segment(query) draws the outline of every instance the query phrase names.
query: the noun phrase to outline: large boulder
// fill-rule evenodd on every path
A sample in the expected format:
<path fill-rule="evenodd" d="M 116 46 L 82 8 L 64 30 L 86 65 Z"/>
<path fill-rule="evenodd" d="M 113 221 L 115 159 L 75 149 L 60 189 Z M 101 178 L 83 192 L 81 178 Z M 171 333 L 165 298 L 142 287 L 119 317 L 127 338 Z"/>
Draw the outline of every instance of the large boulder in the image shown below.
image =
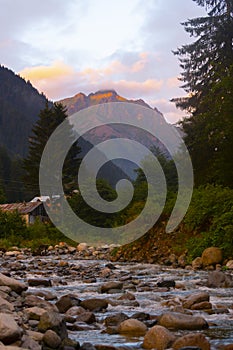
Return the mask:
<path fill-rule="evenodd" d="M 143 348 L 147 349 L 151 349 L 155 348 L 158 350 L 163 350 L 169 348 L 175 340 L 176 339 L 174 335 L 167 329 L 164 327 L 157 325 L 153 327 L 146 333 L 143 343 Z"/>
<path fill-rule="evenodd" d="M 71 294 L 69 294 L 61 297 L 56 303 L 56 305 L 60 313 L 64 313 L 69 309 L 74 306 L 78 306 L 79 305 L 81 301 L 75 296 Z"/>
<path fill-rule="evenodd" d="M 41 345 L 38 345 L 40 344 L 29 336 L 28 335 L 24 335 L 21 340 L 22 341 L 21 346 L 23 348 L 33 350 L 41 350 Z"/>
<path fill-rule="evenodd" d="M 102 294 L 103 293 L 108 293 L 112 291 L 121 291 L 123 287 L 123 283 L 118 281 L 119 282 L 113 281 L 109 281 L 111 282 L 108 282 L 102 285 L 100 290 Z"/>
<path fill-rule="evenodd" d="M 27 288 L 26 284 L 15 279 L 4 275 L 1 272 L 0 275 L 0 286 L 7 286 L 11 288 L 11 290 L 16 291 L 14 292 L 21 293 L 23 291 L 27 289 Z"/>
<path fill-rule="evenodd" d="M 28 280 L 28 285 L 32 287 L 42 286 L 47 287 L 51 287 L 52 285 L 51 281 L 50 279 L 36 278 L 31 278 L 29 279 Z"/>
<path fill-rule="evenodd" d="M 194 304 L 198 304 L 198 303 L 207 301 L 208 302 L 210 297 L 208 293 L 206 292 L 200 292 L 193 294 L 189 295 L 186 299 L 183 300 L 183 307 L 187 309 L 191 309 L 191 308 Z"/>
<path fill-rule="evenodd" d="M 45 310 L 58 311 L 57 306 L 53 304 L 35 295 L 28 295 L 25 297 L 24 304 L 25 306 L 32 307 L 36 306 L 37 307 L 45 309 Z"/>
<path fill-rule="evenodd" d="M 204 329 L 208 328 L 208 324 L 204 318 L 202 317 L 196 317 L 189 315 L 173 312 L 169 312 L 161 315 L 158 320 L 158 324 L 162 326 L 170 329 L 183 330 L 197 330 Z"/>
<path fill-rule="evenodd" d="M 144 335 L 146 334 L 147 330 L 147 326 L 142 322 L 136 319 L 128 319 L 120 323 L 118 330 L 119 333 L 122 334 L 129 334 L 137 336 Z"/>
<path fill-rule="evenodd" d="M 226 267 L 231 270 L 233 270 L 233 260 L 229 260 L 226 264 Z"/>
<path fill-rule="evenodd" d="M 105 300 L 104 299 L 92 298 L 93 299 L 88 299 L 81 302 L 80 305 L 82 307 L 90 311 L 101 311 L 108 308 L 108 302 Z"/>
<path fill-rule="evenodd" d="M 62 339 L 63 339 L 69 336 L 68 335 L 65 323 L 63 320 L 62 316 L 59 313 L 51 311 L 46 311 L 40 318 L 40 320 L 38 326 L 38 330 L 42 332 L 46 332 L 49 328 L 50 329 L 57 333 L 61 338 Z"/>
<path fill-rule="evenodd" d="M 220 248 L 214 247 L 210 247 L 206 249 L 205 249 L 202 254 L 202 263 L 204 267 L 206 267 L 210 265 L 215 265 L 221 263 L 223 259 L 222 251 Z"/>
<path fill-rule="evenodd" d="M 40 318 L 46 311 L 45 309 L 34 306 L 34 307 L 24 309 L 24 312 L 29 320 L 40 320 Z"/>
<path fill-rule="evenodd" d="M 199 333 L 191 333 L 179 338 L 174 342 L 172 347 L 174 350 L 178 350 L 182 348 L 191 347 L 197 347 L 201 349 L 202 350 L 210 350 L 210 344 L 203 334 Z"/>
<path fill-rule="evenodd" d="M 43 338 L 43 342 L 50 348 L 54 349 L 58 349 L 60 344 L 61 344 L 61 339 L 55 332 L 51 330 L 47 330 L 44 335 Z"/>
<path fill-rule="evenodd" d="M 12 312 L 14 311 L 14 307 L 13 304 L 12 304 L 0 296 L 0 312 L 6 312 L 4 311 L 8 312 L 8 311 Z"/>
<path fill-rule="evenodd" d="M 9 344 L 13 343 L 19 339 L 21 335 L 21 330 L 15 321 L 12 315 L 3 313 L 0 313 L 0 341 L 1 341 L 5 344 Z"/>
<path fill-rule="evenodd" d="M 220 271 L 213 271 L 208 274 L 207 286 L 210 288 L 228 288 L 233 287 L 233 279 L 231 275 L 229 274 L 225 274 L 224 272 Z"/>

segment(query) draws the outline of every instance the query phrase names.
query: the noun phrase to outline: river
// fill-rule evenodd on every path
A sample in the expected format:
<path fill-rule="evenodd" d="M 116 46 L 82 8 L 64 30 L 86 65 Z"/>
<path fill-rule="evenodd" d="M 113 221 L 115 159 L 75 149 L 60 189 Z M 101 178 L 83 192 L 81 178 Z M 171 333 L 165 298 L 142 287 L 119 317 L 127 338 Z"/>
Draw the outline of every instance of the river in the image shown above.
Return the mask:
<path fill-rule="evenodd" d="M 201 331 L 210 341 L 212 350 L 222 345 L 233 344 L 233 288 L 210 289 L 206 287 L 208 271 L 198 271 L 170 268 L 152 264 L 132 263 L 112 263 L 102 260 L 75 260 L 71 256 L 66 255 L 55 257 L 50 256 L 40 257 L 35 257 L 23 262 L 26 266 L 25 271 L 21 271 L 22 280 L 30 278 L 50 278 L 52 282 L 52 287 L 30 287 L 28 292 L 49 291 L 59 297 L 70 293 L 74 294 L 81 300 L 95 297 L 108 299 L 109 305 L 106 312 L 95 312 L 97 322 L 87 326 L 81 331 L 70 331 L 68 336 L 82 343 L 89 342 L 94 345 L 99 344 L 113 345 L 122 349 L 142 349 L 143 337 L 128 337 L 117 334 L 109 334 L 105 332 L 104 320 L 107 316 L 122 312 L 130 317 L 137 312 L 141 312 L 149 314 L 152 320 L 166 311 L 171 311 L 174 307 L 185 296 L 201 291 L 207 291 L 210 295 L 210 301 L 217 313 L 208 313 L 204 311 L 191 311 L 195 315 L 200 315 L 206 319 L 209 324 L 209 328 Z M 122 281 L 124 285 L 123 290 L 112 294 L 100 293 L 100 286 L 109 281 Z M 157 287 L 157 282 L 161 280 L 171 280 L 175 280 L 177 288 L 166 289 Z M 133 294 L 136 300 L 118 300 L 121 295 L 127 291 Z M 175 331 L 176 336 L 188 333 L 187 331 Z"/>

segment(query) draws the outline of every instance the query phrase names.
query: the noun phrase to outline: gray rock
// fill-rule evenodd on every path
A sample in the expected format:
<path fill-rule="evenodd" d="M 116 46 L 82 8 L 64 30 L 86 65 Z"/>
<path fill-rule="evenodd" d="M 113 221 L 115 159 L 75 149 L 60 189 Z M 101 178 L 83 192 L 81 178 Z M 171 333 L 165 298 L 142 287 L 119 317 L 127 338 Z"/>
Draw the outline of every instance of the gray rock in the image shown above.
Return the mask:
<path fill-rule="evenodd" d="M 24 348 L 31 350 L 40 350 L 42 349 L 41 345 L 37 344 L 39 343 L 30 337 L 31 336 L 24 335 L 22 339 L 22 344 L 20 345 Z"/>
<path fill-rule="evenodd" d="M 228 288 L 233 287 L 233 279 L 231 275 L 229 274 L 225 274 L 224 272 L 220 271 L 212 271 L 214 272 L 209 272 L 207 283 L 207 286 L 211 288 Z"/>
<path fill-rule="evenodd" d="M 49 328 L 50 329 L 57 333 L 61 338 L 62 339 L 66 338 L 68 335 L 65 323 L 63 320 L 63 319 L 59 313 L 52 311 L 47 311 L 40 317 L 40 321 L 38 325 L 38 330 L 42 332 L 46 332 Z"/>
<path fill-rule="evenodd" d="M 3 313 L 0 313 L 0 341 L 1 341 L 5 344 L 11 344 L 13 343 L 19 339 L 21 335 L 21 330 L 15 321 L 12 315 Z"/>

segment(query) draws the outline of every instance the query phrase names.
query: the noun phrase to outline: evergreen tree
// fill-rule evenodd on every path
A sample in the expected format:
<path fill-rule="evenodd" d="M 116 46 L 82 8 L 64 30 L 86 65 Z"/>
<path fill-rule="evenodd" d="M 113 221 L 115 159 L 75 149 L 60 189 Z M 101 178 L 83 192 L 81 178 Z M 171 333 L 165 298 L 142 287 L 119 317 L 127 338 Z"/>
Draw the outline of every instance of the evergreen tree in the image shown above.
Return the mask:
<path fill-rule="evenodd" d="M 233 86 L 232 82 L 233 76 L 233 0 L 192 0 L 201 6 L 205 6 L 208 11 L 208 16 L 200 18 L 191 19 L 184 23 L 185 30 L 192 36 L 198 38 L 192 43 L 181 47 L 174 53 L 180 57 L 181 67 L 183 70 L 181 79 L 184 83 L 183 87 L 188 94 L 188 97 L 173 99 L 177 106 L 187 111 L 190 115 L 181 122 L 185 135 L 185 141 L 192 158 L 194 169 L 196 184 L 211 182 L 223 184 L 229 186 L 233 186 L 233 162 L 230 156 L 232 148 L 233 130 L 233 114 L 232 110 L 233 104 Z"/>
<path fill-rule="evenodd" d="M 51 135 L 54 131 L 67 117 L 66 110 L 63 105 L 59 103 L 55 103 L 54 105 L 50 106 L 47 104 L 45 108 L 40 112 L 39 119 L 32 130 L 33 135 L 29 140 L 30 144 L 28 157 L 24 159 L 23 166 L 26 173 L 24 179 L 25 186 L 31 196 L 31 197 L 39 194 L 39 173 L 41 157 L 45 146 Z M 76 142 L 71 148 L 66 158 L 63 168 L 63 184 L 66 193 L 72 190 L 77 177 L 79 161 L 78 157 L 77 157 L 80 150 Z M 59 148 L 55 149 L 52 157 L 59 157 Z M 72 129 L 70 125 L 70 137 L 72 137 Z M 51 194 L 48 188 L 48 195 Z M 58 148 L 59 146 L 59 139 L 58 141 Z"/>

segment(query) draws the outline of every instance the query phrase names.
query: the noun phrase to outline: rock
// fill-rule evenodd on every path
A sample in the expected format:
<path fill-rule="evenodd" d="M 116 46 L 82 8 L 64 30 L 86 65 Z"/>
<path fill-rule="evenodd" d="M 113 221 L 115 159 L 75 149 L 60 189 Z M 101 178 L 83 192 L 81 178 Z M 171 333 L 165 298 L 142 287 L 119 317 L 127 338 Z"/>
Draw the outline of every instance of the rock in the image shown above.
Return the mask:
<path fill-rule="evenodd" d="M 48 301 L 50 300 L 54 300 L 57 299 L 57 296 L 53 293 L 47 290 L 45 291 L 38 291 L 34 294 L 41 297 Z"/>
<path fill-rule="evenodd" d="M 74 306 L 78 306 L 80 304 L 80 300 L 76 297 L 73 295 L 69 294 L 61 297 L 55 304 L 57 307 L 60 313 L 64 313 L 69 309 Z"/>
<path fill-rule="evenodd" d="M 229 260 L 226 265 L 227 268 L 231 270 L 233 270 L 233 260 Z"/>
<path fill-rule="evenodd" d="M 189 309 L 195 304 L 205 301 L 209 301 L 210 296 L 209 295 L 207 292 L 201 292 L 193 294 L 192 294 L 185 299 L 182 303 L 184 308 Z"/>
<path fill-rule="evenodd" d="M 141 321 L 146 321 L 150 319 L 150 314 L 143 312 L 137 312 L 135 313 L 130 317 L 133 318 L 137 319 Z"/>
<path fill-rule="evenodd" d="M 7 286 L 11 288 L 11 290 L 15 291 L 17 293 L 21 293 L 21 292 L 26 290 L 27 288 L 26 284 L 17 280 L 13 278 L 9 277 L 6 276 L 1 273 L 0 274 L 0 286 Z"/>
<path fill-rule="evenodd" d="M 52 304 L 45 300 L 37 296 L 33 295 L 27 295 L 25 298 L 24 303 L 26 306 L 31 307 L 37 306 L 37 307 L 45 309 L 45 310 L 58 311 L 56 305 Z"/>
<path fill-rule="evenodd" d="M 87 311 L 84 308 L 80 306 L 74 306 L 72 307 L 68 310 L 67 309 L 66 316 L 70 316 L 73 317 L 81 314 Z"/>
<path fill-rule="evenodd" d="M 21 330 L 15 321 L 12 315 L 4 313 L 0 313 L 0 341 L 1 341 L 5 344 L 11 344 L 18 340 L 20 338 L 21 334 Z"/>
<path fill-rule="evenodd" d="M 175 340 L 176 339 L 174 335 L 168 330 L 164 327 L 157 325 L 153 327 L 146 333 L 143 343 L 143 348 L 148 349 L 156 348 L 158 350 L 163 350 L 169 348 Z"/>
<path fill-rule="evenodd" d="M 30 336 L 29 337 L 37 342 L 41 342 L 43 338 L 44 334 L 39 332 L 28 330 L 26 331 L 26 335 Z"/>
<path fill-rule="evenodd" d="M 79 350 L 96 350 L 96 348 L 90 343 L 87 342 L 83 343 Z"/>
<path fill-rule="evenodd" d="M 80 349 L 80 345 L 78 341 L 73 340 L 69 338 L 65 338 L 62 342 L 60 348 L 63 350 L 71 350 Z"/>
<path fill-rule="evenodd" d="M 86 251 L 88 247 L 87 244 L 88 243 L 79 243 L 77 247 L 77 249 L 79 252 Z"/>
<path fill-rule="evenodd" d="M 158 320 L 158 324 L 162 326 L 170 329 L 185 330 L 197 330 L 204 329 L 208 328 L 208 324 L 204 318 L 200 317 L 196 317 L 189 315 L 178 313 L 173 312 L 169 312 L 161 315 Z"/>
<path fill-rule="evenodd" d="M 42 308 L 36 307 L 37 306 L 29 308 L 24 309 L 25 314 L 26 314 L 28 319 L 33 320 L 37 320 L 39 321 L 41 316 L 46 312 L 46 310 Z"/>
<path fill-rule="evenodd" d="M 41 350 L 42 348 L 38 343 L 38 342 L 33 339 L 29 336 L 24 335 L 22 339 L 22 342 L 21 347 L 26 348 L 24 349 L 37 350 Z"/>
<path fill-rule="evenodd" d="M 200 257 L 195 258 L 192 262 L 192 268 L 195 270 L 201 269 L 203 264 L 202 263 L 202 258 Z"/>
<path fill-rule="evenodd" d="M 211 303 L 207 301 L 202 301 L 204 302 L 197 303 L 191 306 L 191 310 L 205 310 L 212 309 L 212 305 Z"/>
<path fill-rule="evenodd" d="M 46 332 L 49 328 L 50 329 L 56 332 L 61 338 L 62 339 L 66 338 L 68 335 L 65 323 L 62 318 L 60 314 L 56 312 L 52 311 L 46 311 L 41 317 L 38 326 L 38 330 L 42 332 Z"/>
<path fill-rule="evenodd" d="M 141 335 L 145 335 L 147 331 L 147 326 L 142 322 L 136 319 L 131 319 L 133 318 L 129 319 L 128 319 L 120 323 L 118 330 L 119 333 L 122 334 L 129 334 L 138 336 Z"/>
<path fill-rule="evenodd" d="M 175 288 L 175 281 L 173 280 L 163 280 L 165 281 L 158 282 L 157 285 L 159 287 L 164 288 L 162 287 L 171 288 L 171 287 Z"/>
<path fill-rule="evenodd" d="M 119 300 L 136 300 L 136 299 L 135 295 L 129 292 L 127 292 L 125 293 L 116 299 Z"/>
<path fill-rule="evenodd" d="M 43 342 L 48 346 L 53 349 L 57 349 L 60 345 L 61 343 L 61 339 L 55 332 L 51 330 L 47 330 L 44 335 L 43 338 Z"/>
<path fill-rule="evenodd" d="M 220 248 L 214 247 L 210 247 L 206 249 L 205 249 L 202 254 L 202 263 L 204 267 L 211 265 L 215 265 L 222 262 L 223 258 L 222 251 Z"/>
<path fill-rule="evenodd" d="M 82 313 L 76 317 L 76 322 L 84 322 L 88 324 L 90 324 L 96 322 L 96 319 L 94 313 L 93 313 L 89 311 L 86 311 Z"/>
<path fill-rule="evenodd" d="M 190 347 L 195 346 L 193 347 L 198 347 L 202 350 L 210 350 L 210 344 L 203 334 L 199 333 L 191 333 L 177 339 L 173 344 L 173 346 L 172 346 L 174 350 L 178 350 L 185 347 Z"/>
<path fill-rule="evenodd" d="M 104 322 L 107 327 L 110 326 L 117 326 L 122 322 L 128 319 L 128 316 L 126 314 L 122 313 L 119 313 L 112 315 L 105 318 Z"/>
<path fill-rule="evenodd" d="M 221 271 L 212 271 L 214 272 L 209 272 L 208 276 L 207 285 L 208 287 L 213 288 L 228 288 L 233 287 L 233 280 L 232 276 Z"/>
<path fill-rule="evenodd" d="M 12 304 L 0 296 L 0 312 L 6 312 L 4 311 L 8 312 L 8 311 L 12 312 L 14 311 L 14 307 L 13 304 Z"/>
<path fill-rule="evenodd" d="M 42 286 L 47 287 L 51 287 L 52 285 L 51 280 L 49 279 L 28 279 L 28 285 L 32 287 Z"/>
<path fill-rule="evenodd" d="M 183 254 L 179 256 L 178 261 L 178 265 L 183 268 L 186 266 L 187 261 L 186 254 Z"/>
<path fill-rule="evenodd" d="M 229 344 L 227 345 L 226 345 L 220 348 L 223 350 L 233 350 L 233 344 Z"/>
<path fill-rule="evenodd" d="M 105 300 L 104 299 L 92 298 L 93 299 L 88 299 L 81 302 L 80 305 L 81 306 L 85 309 L 88 309 L 90 311 L 101 311 L 108 308 L 108 302 Z"/>
<path fill-rule="evenodd" d="M 120 282 L 110 281 L 112 282 L 108 282 L 101 286 L 101 290 L 100 288 L 101 293 L 107 293 L 112 291 L 110 290 L 122 290 L 123 286 L 123 284 L 124 283 Z"/>

